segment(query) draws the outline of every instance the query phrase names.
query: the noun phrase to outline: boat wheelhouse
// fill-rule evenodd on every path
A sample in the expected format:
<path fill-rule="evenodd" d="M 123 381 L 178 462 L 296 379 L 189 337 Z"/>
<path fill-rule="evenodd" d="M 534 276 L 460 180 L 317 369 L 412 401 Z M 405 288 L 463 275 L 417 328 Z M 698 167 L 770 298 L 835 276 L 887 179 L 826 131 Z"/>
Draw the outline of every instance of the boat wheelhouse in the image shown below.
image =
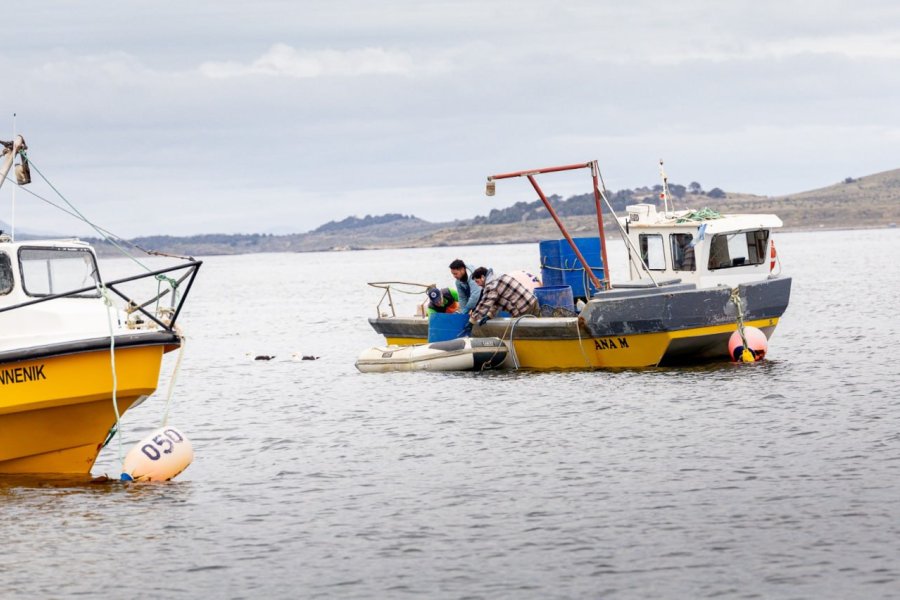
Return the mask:
<path fill-rule="evenodd" d="M 771 237 L 772 231 L 782 226 L 782 221 L 774 214 L 723 214 L 707 209 L 657 212 L 657 207 L 651 203 L 626 206 L 626 215 L 618 220 L 628 239 L 629 267 L 629 278 L 631 282 L 677 279 L 703 288 L 766 280 L 772 273 L 774 266 L 770 261 L 773 244 Z"/>

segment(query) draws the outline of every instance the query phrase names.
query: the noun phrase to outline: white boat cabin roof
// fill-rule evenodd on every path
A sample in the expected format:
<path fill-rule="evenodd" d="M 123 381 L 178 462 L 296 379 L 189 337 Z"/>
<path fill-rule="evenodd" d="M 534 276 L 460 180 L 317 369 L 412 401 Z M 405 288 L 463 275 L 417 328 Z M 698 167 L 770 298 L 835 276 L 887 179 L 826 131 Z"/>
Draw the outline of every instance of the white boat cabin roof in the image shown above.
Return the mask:
<path fill-rule="evenodd" d="M 710 234 L 714 233 L 744 231 L 756 229 L 770 229 L 782 227 L 783 223 L 779 217 L 773 214 L 719 214 L 707 209 L 700 211 L 691 209 L 659 213 L 656 206 L 651 204 L 638 204 L 626 206 L 627 216 L 619 217 L 621 224 L 630 228 L 698 229 L 702 224 L 706 224 L 706 232 Z"/>
<path fill-rule="evenodd" d="M 7 234 L 0 233 L 0 250 L 13 253 L 20 247 L 59 248 L 84 248 L 92 250 L 92 246 L 89 243 L 76 238 L 28 240 L 16 241 L 12 241 Z"/>

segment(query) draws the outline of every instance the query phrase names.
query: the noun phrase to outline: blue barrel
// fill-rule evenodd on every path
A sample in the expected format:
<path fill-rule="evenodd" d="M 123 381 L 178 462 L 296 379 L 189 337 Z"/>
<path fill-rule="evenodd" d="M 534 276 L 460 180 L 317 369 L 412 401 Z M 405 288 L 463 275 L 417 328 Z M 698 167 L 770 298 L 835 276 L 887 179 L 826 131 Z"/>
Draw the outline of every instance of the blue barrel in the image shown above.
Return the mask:
<path fill-rule="evenodd" d="M 534 293 L 540 305 L 542 315 L 546 314 L 550 314 L 556 309 L 562 308 L 575 314 L 575 307 L 572 287 L 568 285 L 550 286 L 538 287 L 534 289 Z"/>
<path fill-rule="evenodd" d="M 540 241 L 540 246 L 542 273 L 542 280 L 545 286 L 553 286 L 570 285 L 573 290 L 573 297 L 588 298 L 597 291 L 587 274 L 586 268 L 577 257 L 566 239 Z M 588 263 L 587 267 L 591 270 L 598 279 L 603 280 L 604 274 L 600 245 L 598 237 L 586 237 L 584 238 L 574 238 L 573 241 Z"/>
<path fill-rule="evenodd" d="M 594 292 L 598 291 L 589 278 L 586 269 L 590 269 L 598 279 L 602 280 L 604 276 L 599 238 L 594 237 L 590 238 L 574 238 L 575 244 L 589 265 L 583 265 L 570 246 L 565 240 L 560 240 L 560 256 L 565 280 L 561 283 L 571 285 L 573 289 L 573 295 L 585 298 L 591 297 Z"/>
<path fill-rule="evenodd" d="M 428 343 L 455 339 L 464 335 L 464 330 L 468 322 L 469 314 L 447 313 L 434 313 L 429 316 Z"/>
<path fill-rule="evenodd" d="M 560 248 L 559 240 L 546 240 L 539 243 L 541 274 L 541 280 L 543 285 L 550 286 L 562 285 L 566 283 L 561 269 Z"/>

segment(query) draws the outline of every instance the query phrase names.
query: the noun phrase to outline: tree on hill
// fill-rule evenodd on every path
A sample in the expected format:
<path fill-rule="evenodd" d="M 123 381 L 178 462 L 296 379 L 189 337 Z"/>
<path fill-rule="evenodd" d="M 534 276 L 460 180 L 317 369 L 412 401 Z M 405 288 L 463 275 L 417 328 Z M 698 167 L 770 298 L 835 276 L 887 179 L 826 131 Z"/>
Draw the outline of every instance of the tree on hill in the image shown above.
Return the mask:
<path fill-rule="evenodd" d="M 721 199 L 727 197 L 724 191 L 717 187 L 716 187 L 706 193 L 708 197 L 716 199 Z"/>

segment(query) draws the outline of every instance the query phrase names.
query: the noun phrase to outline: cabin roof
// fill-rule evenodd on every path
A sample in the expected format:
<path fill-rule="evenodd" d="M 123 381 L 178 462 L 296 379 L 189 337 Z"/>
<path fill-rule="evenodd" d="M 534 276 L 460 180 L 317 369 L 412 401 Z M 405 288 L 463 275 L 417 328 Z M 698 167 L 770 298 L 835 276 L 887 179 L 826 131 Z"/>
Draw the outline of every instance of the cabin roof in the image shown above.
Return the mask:
<path fill-rule="evenodd" d="M 720 214 L 709 211 L 682 210 L 663 213 L 656 211 L 656 206 L 648 204 L 626 206 L 627 215 L 619 219 L 622 225 L 628 224 L 629 228 L 635 229 L 689 231 L 694 230 L 705 224 L 707 233 L 749 230 L 761 228 L 771 229 L 780 227 L 784 224 L 776 214 Z"/>
<path fill-rule="evenodd" d="M 0 249 L 2 249 L 13 252 L 19 248 L 24 247 L 36 247 L 57 248 L 61 247 L 76 248 L 92 248 L 89 243 L 75 238 L 63 239 L 51 239 L 29 240 L 12 241 L 0 238 Z"/>

